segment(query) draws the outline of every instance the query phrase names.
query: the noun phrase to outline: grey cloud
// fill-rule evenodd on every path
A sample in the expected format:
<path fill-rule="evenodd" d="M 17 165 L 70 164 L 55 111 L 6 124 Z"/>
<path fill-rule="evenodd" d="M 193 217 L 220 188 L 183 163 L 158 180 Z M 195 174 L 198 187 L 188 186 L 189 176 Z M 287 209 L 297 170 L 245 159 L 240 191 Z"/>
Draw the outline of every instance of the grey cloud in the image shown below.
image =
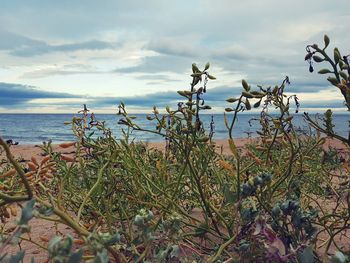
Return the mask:
<path fill-rule="evenodd" d="M 78 42 L 66 44 L 54 45 L 49 44 L 44 41 L 34 39 L 12 33 L 6 31 L 0 30 L 0 50 L 7 50 L 11 55 L 23 57 L 28 57 L 53 52 L 69 52 L 81 50 L 92 50 L 115 49 L 120 47 L 120 43 L 107 42 L 96 40 L 86 41 L 82 42 Z"/>
<path fill-rule="evenodd" d="M 0 107 L 5 108 L 23 108 L 27 107 L 30 100 L 36 99 L 55 98 L 68 99 L 77 98 L 85 100 L 91 110 L 101 107 L 117 106 L 122 100 L 126 105 L 128 107 L 136 107 L 149 110 L 154 106 L 162 108 L 168 105 L 176 109 L 178 101 L 183 101 L 183 97 L 179 96 L 176 91 L 170 91 L 156 92 L 137 96 L 127 97 L 93 97 L 64 93 L 45 91 L 43 91 L 35 87 L 20 84 L 0 83 Z M 219 87 L 211 88 L 202 96 L 208 105 L 215 107 L 223 108 L 230 105 L 225 100 L 230 97 L 240 96 L 242 89 L 241 87 L 221 86 Z M 326 100 L 324 101 L 301 101 L 302 108 L 343 108 L 343 100 Z M 60 107 L 79 107 L 76 102 L 66 101 L 61 101 L 59 102 L 52 102 L 51 106 Z"/>
<path fill-rule="evenodd" d="M 33 99 L 52 98 L 76 98 L 80 96 L 69 94 L 70 93 L 51 92 L 39 90 L 38 88 L 32 86 L 17 84 L 0 82 L 0 106 L 5 106 L 5 107 L 22 105 Z"/>

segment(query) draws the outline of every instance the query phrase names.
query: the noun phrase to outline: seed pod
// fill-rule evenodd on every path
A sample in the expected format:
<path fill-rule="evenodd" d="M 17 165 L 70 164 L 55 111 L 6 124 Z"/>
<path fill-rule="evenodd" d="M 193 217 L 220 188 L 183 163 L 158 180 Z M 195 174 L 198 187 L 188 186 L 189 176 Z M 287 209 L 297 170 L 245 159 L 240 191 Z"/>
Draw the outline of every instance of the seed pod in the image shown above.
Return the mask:
<path fill-rule="evenodd" d="M 217 78 L 213 76 L 209 74 L 208 74 L 208 78 L 212 80 L 215 80 Z"/>
<path fill-rule="evenodd" d="M 42 235 L 38 237 L 42 240 L 41 241 L 45 242 L 49 242 L 49 238 L 46 236 Z"/>
<path fill-rule="evenodd" d="M 80 239 L 74 239 L 73 242 L 74 244 L 79 245 L 83 245 L 85 243 L 84 240 Z"/>
<path fill-rule="evenodd" d="M 256 150 L 260 151 L 264 151 L 268 149 L 267 148 L 260 146 L 256 146 Z"/>
<path fill-rule="evenodd" d="M 46 169 L 42 169 L 39 173 L 41 175 L 46 174 L 47 173 L 49 169 L 45 168 Z"/>
<path fill-rule="evenodd" d="M 218 162 L 221 167 L 226 170 L 232 170 L 232 168 L 231 164 L 228 163 L 223 160 L 220 159 Z"/>
<path fill-rule="evenodd" d="M 63 143 L 59 144 L 59 147 L 62 148 L 68 148 L 75 145 L 75 142 L 72 142 L 68 143 Z"/>
<path fill-rule="evenodd" d="M 54 176 L 50 173 L 46 173 L 42 175 L 44 176 L 43 177 L 50 179 L 54 178 Z"/>
<path fill-rule="evenodd" d="M 32 155 L 31 160 L 36 166 L 40 166 L 39 165 L 36 158 L 33 156 Z"/>
<path fill-rule="evenodd" d="M 320 74 L 324 74 L 333 73 L 328 69 L 321 69 L 321 70 L 317 72 Z"/>
<path fill-rule="evenodd" d="M 13 216 L 17 216 L 17 210 L 15 206 L 12 205 L 9 207 L 11 215 Z"/>
<path fill-rule="evenodd" d="M 198 138 L 198 141 L 201 142 L 205 142 L 209 141 L 209 137 L 208 136 L 205 136 Z"/>
<path fill-rule="evenodd" d="M 49 164 L 48 162 L 46 166 L 45 164 L 45 168 L 53 169 L 51 168 L 57 164 L 54 162 L 49 162 Z"/>
<path fill-rule="evenodd" d="M 30 162 L 28 164 L 28 168 L 32 171 L 36 171 L 37 169 L 37 167 L 34 163 Z"/>
<path fill-rule="evenodd" d="M 75 158 L 65 155 L 61 155 L 61 159 L 64 161 L 69 162 L 74 162 L 75 160 Z"/>
<path fill-rule="evenodd" d="M 324 40 L 325 46 L 324 48 L 325 50 L 328 46 L 330 42 L 330 38 L 326 35 L 324 35 Z"/>
<path fill-rule="evenodd" d="M 43 158 L 40 164 L 42 166 L 43 165 L 50 160 L 51 157 L 49 156 L 47 156 Z"/>
<path fill-rule="evenodd" d="M 16 170 L 14 169 L 12 169 L 10 170 L 5 173 L 1 175 L 0 174 L 0 179 L 3 178 L 9 177 L 15 175 L 16 174 Z"/>
<path fill-rule="evenodd" d="M 6 218 L 10 218 L 10 214 L 8 210 L 6 209 L 8 208 L 6 208 L 2 210 L 2 216 L 4 216 Z"/>
<path fill-rule="evenodd" d="M 34 175 L 36 172 L 34 171 L 26 173 L 25 174 L 26 177 L 30 177 Z"/>
<path fill-rule="evenodd" d="M 35 176 L 28 176 L 27 179 L 29 181 L 33 181 L 34 177 Z"/>

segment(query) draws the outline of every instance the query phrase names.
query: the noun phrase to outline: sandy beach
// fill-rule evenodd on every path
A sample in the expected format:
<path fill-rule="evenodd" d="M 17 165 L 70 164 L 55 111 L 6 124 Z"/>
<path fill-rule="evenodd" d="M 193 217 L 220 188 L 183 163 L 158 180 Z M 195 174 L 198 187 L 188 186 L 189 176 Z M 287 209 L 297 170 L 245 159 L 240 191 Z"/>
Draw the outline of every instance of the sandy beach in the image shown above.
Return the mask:
<path fill-rule="evenodd" d="M 11 145 L 10 149 L 13 155 L 18 158 L 24 162 L 29 161 L 31 157 L 35 157 L 41 160 L 45 156 L 42 150 L 39 145 L 33 145 L 28 144 L 24 145 Z M 327 138 L 325 144 L 324 142 L 323 149 L 326 151 L 330 149 L 330 148 L 335 149 L 340 153 L 346 155 L 348 154 L 347 146 L 338 140 L 334 139 L 329 139 Z M 222 154 L 227 155 L 231 154 L 227 140 L 216 140 L 215 143 L 217 152 Z M 256 143 L 260 140 L 257 138 L 239 138 L 233 139 L 238 149 L 243 149 L 247 144 Z M 53 147 L 53 152 L 59 152 L 65 155 L 75 155 L 75 147 L 73 146 L 66 148 L 61 148 L 56 143 Z M 165 146 L 165 142 L 147 142 L 147 145 L 152 148 L 155 148 L 159 150 L 164 150 Z"/>

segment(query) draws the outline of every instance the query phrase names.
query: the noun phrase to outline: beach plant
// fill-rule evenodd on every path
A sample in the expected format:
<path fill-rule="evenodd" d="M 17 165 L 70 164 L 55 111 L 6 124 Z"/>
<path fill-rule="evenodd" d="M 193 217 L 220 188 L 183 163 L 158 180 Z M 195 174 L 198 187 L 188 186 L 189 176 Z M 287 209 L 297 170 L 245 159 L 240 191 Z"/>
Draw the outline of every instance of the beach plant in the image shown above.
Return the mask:
<path fill-rule="evenodd" d="M 72 231 L 71 236 L 58 232 L 50 239 L 41 236 L 41 243 L 22 235 L 19 227 L 8 232 L 0 230 L 4 237 L 0 247 L 6 247 L 13 236 L 47 250 L 49 259 L 53 262 L 282 262 L 318 262 L 329 260 L 336 262 L 346 262 L 347 251 L 339 245 L 339 237 L 345 237 L 349 228 L 349 206 L 348 181 L 349 165 L 340 161 L 337 151 L 323 151 L 325 140 L 319 133 L 300 132 L 293 124 L 294 112 L 298 111 L 299 101 L 296 95 L 286 95 L 285 90 L 290 83 L 288 76 L 278 85 L 271 87 L 258 86 L 254 88 L 243 79 L 241 96 L 228 98 L 224 118 L 228 133 L 229 154 L 223 154 L 215 145 L 213 124 L 207 130 L 201 118 L 201 112 L 211 109 L 205 102 L 208 81 L 216 79 L 209 73 L 210 63 L 201 70 L 196 64 L 192 65 L 190 89 L 178 91 L 180 100 L 174 109 L 168 106 L 162 112 L 155 106 L 147 119 L 153 125 L 153 129 L 140 126 L 136 117 L 128 113 L 127 106 L 122 102 L 118 107 L 119 124 L 123 126 L 123 137 L 116 138 L 104 122 L 99 120 L 85 105 L 78 115 L 67 122 L 75 136 L 75 141 L 59 144 L 58 149 L 50 142 L 41 145 L 44 155 L 40 161 L 33 156 L 29 162 L 20 163 L 11 155 L 10 146 L 0 139 L 1 148 L 6 156 L 0 167 L 0 215 L 15 218 L 14 204 L 29 201 L 21 213 L 38 219 L 68 226 Z M 258 137 L 251 140 L 243 149 L 236 146 L 233 134 L 240 113 L 250 111 L 255 108 L 260 112 L 259 118 L 251 119 L 259 122 L 261 129 L 257 131 Z M 139 132 L 151 133 L 164 139 L 164 148 L 157 148 L 132 138 Z M 330 112 L 325 116 L 327 130 L 333 130 Z M 16 256 L 19 261 L 25 255 L 21 252 Z M 75 149 L 71 154 L 67 149 Z"/>
<path fill-rule="evenodd" d="M 323 68 L 318 71 L 319 74 L 324 75 L 328 75 L 327 80 L 330 84 L 338 88 L 344 99 L 344 105 L 347 110 L 350 111 L 350 55 L 342 55 L 337 47 L 334 48 L 332 54 L 327 53 L 327 49 L 330 43 L 330 38 L 326 35 L 324 35 L 324 44 L 321 48 L 318 44 L 306 45 L 306 53 L 305 59 L 309 65 L 309 70 L 311 73 L 315 70 L 313 64 L 316 63 L 320 64 L 327 63 L 330 68 Z M 335 138 L 345 143 L 350 146 L 350 119 L 349 122 L 349 130 L 348 137 L 344 137 L 334 132 L 332 121 L 332 112 L 329 108 L 324 115 L 323 125 L 318 122 L 317 119 L 313 119 L 308 113 L 304 113 L 306 120 L 315 128 L 330 137 Z"/>

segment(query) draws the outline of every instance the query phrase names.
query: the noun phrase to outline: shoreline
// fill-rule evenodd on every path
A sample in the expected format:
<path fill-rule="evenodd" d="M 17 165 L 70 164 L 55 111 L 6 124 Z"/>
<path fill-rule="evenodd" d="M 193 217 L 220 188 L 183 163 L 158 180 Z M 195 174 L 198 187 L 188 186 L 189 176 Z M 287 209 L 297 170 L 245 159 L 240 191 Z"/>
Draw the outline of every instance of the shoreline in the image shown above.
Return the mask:
<path fill-rule="evenodd" d="M 23 161 L 28 161 L 34 156 L 40 160 L 44 157 L 43 152 L 39 144 L 20 144 L 16 145 L 10 145 L 10 149 L 15 158 L 19 158 Z M 220 139 L 214 141 L 217 149 L 220 153 L 222 149 L 222 154 L 230 154 L 230 151 L 227 139 Z M 253 137 L 251 138 L 240 138 L 234 139 L 235 145 L 236 143 L 237 148 L 242 148 L 249 143 L 257 142 L 258 137 Z M 66 155 L 71 155 L 75 153 L 75 147 L 71 146 L 67 148 L 63 148 L 59 147 L 59 144 L 52 144 L 53 149 L 55 152 L 59 152 Z M 145 143 L 148 147 L 153 148 L 160 150 L 164 150 L 165 142 L 157 141 L 147 141 L 143 143 Z M 3 154 L 0 157 L 4 157 Z M 64 143 L 69 143 L 68 141 Z"/>
<path fill-rule="evenodd" d="M 17 145 L 11 145 L 10 149 L 15 158 L 19 158 L 22 162 L 29 161 L 33 156 L 41 160 L 44 156 L 43 151 L 40 146 L 43 144 L 19 144 Z M 338 140 L 334 139 L 327 138 L 323 146 L 323 150 L 327 151 L 332 148 L 336 149 L 338 151 L 343 155 L 347 155 L 350 156 L 349 148 L 344 144 Z M 226 155 L 230 155 L 231 153 L 228 142 L 228 139 L 219 139 L 214 141 L 217 152 Z M 238 149 L 244 149 L 248 144 L 253 143 L 259 143 L 259 137 L 252 137 L 250 138 L 238 138 L 234 139 L 235 144 Z M 52 144 L 53 151 L 62 153 L 62 154 L 70 156 L 75 154 L 76 152 L 75 146 L 71 146 L 67 148 L 63 148 L 59 147 L 59 144 Z M 139 141 L 145 143 L 148 147 L 163 151 L 165 147 L 165 141 Z M 4 157 L 4 153 L 0 155 L 0 159 Z M 61 143 L 71 143 L 67 141 Z"/>

